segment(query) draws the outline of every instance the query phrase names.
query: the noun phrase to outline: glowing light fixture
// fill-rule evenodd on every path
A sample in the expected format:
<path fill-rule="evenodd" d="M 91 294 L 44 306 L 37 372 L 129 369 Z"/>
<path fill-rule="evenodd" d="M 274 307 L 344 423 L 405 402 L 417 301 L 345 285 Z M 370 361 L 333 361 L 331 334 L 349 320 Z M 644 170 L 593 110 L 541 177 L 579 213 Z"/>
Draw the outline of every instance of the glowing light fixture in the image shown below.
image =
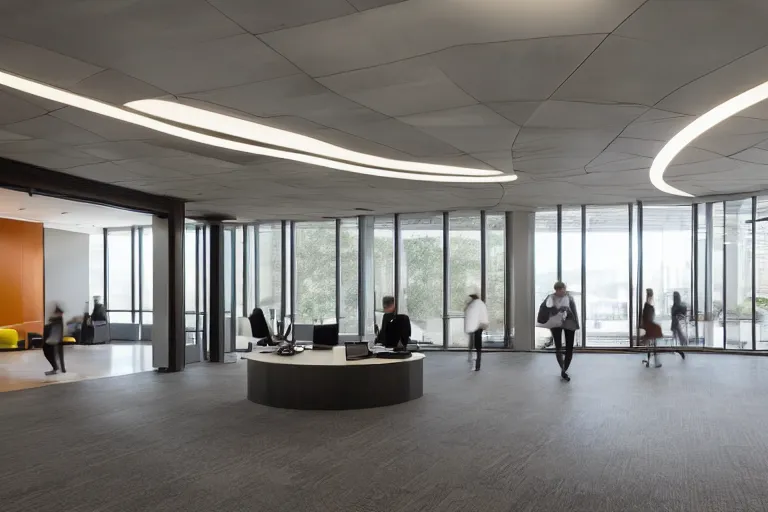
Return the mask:
<path fill-rule="evenodd" d="M 496 171 L 469 170 L 477 172 L 481 171 L 491 175 L 471 175 L 435 174 L 378 169 L 347 163 L 307 154 L 263 147 L 206 134 L 171 124 L 134 112 L 14 75 L 0 71 L 0 85 L 53 101 L 180 138 L 216 147 L 247 153 L 290 160 L 355 173 L 385 178 L 448 183 L 497 183 L 510 182 L 517 179 L 516 175 L 502 174 Z"/>
<path fill-rule="evenodd" d="M 171 101 L 154 99 L 127 102 L 125 106 L 143 113 L 166 120 L 260 143 L 313 154 L 318 156 L 348 161 L 352 163 L 366 166 L 410 172 L 466 176 L 489 176 L 502 174 L 497 170 L 486 170 L 390 159 L 353 151 L 303 135 L 253 122 Z"/>
<path fill-rule="evenodd" d="M 666 183 L 663 176 L 667 168 L 676 156 L 695 139 L 713 127 L 732 116 L 768 98 L 768 82 L 765 82 L 717 106 L 699 117 L 674 136 L 662 149 L 654 159 L 649 172 L 651 182 L 660 191 L 679 196 L 694 197 L 688 193 L 673 187 Z"/>

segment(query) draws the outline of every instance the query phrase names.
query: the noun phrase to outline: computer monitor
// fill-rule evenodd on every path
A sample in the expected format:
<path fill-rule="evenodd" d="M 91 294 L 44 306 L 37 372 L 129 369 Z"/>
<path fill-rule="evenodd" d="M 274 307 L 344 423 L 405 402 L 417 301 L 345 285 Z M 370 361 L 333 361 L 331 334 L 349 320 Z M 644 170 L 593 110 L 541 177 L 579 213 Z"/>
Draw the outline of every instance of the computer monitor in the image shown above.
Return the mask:
<path fill-rule="evenodd" d="M 324 325 L 315 325 L 313 331 L 313 348 L 318 349 L 329 349 L 339 344 L 339 329 L 338 324 L 326 324 Z"/>

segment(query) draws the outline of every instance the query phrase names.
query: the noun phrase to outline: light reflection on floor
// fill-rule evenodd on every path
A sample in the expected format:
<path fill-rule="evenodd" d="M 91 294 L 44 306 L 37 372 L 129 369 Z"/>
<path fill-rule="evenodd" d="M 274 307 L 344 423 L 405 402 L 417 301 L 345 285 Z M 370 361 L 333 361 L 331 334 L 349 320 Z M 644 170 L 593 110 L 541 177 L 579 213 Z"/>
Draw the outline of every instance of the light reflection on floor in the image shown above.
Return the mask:
<path fill-rule="evenodd" d="M 122 343 L 116 344 L 85 346 L 65 346 L 65 362 L 67 373 L 53 376 L 45 376 L 43 372 L 52 369 L 40 349 L 15 352 L 0 352 L 0 392 L 32 388 L 53 384 L 129 374 L 152 370 L 152 346 L 148 343 Z"/>

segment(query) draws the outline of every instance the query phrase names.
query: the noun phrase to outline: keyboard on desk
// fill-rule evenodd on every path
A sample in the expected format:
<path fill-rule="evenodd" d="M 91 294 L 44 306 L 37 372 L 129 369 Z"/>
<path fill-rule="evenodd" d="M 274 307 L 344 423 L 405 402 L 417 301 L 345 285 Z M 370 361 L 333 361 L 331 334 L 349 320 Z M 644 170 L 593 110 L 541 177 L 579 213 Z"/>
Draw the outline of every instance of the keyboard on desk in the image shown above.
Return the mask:
<path fill-rule="evenodd" d="M 375 354 L 375 358 L 390 359 L 406 359 L 411 357 L 411 352 L 380 352 Z"/>

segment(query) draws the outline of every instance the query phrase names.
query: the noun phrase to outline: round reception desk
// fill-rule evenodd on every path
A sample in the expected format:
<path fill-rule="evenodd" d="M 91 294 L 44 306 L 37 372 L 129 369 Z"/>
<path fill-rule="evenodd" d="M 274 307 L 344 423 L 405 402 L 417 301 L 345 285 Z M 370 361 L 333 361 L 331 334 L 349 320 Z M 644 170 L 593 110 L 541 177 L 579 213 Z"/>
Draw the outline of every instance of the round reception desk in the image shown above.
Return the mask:
<path fill-rule="evenodd" d="M 423 353 L 413 353 L 409 359 L 392 359 L 370 358 L 354 361 L 346 361 L 343 347 L 338 347 L 333 350 L 307 350 L 292 356 L 281 356 L 274 353 L 253 352 L 245 356 L 247 360 L 247 391 L 249 400 L 259 404 L 281 408 L 312 410 L 340 410 L 369 408 L 393 405 L 420 398 L 423 393 Z"/>

